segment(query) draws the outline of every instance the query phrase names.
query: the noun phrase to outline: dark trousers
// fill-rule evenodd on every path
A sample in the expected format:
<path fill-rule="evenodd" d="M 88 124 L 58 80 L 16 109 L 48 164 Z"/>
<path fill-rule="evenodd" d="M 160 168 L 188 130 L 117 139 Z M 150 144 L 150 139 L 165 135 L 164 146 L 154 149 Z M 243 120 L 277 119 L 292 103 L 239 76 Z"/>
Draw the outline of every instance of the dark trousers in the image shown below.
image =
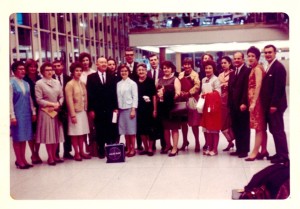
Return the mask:
<path fill-rule="evenodd" d="M 284 126 L 283 113 L 285 113 L 281 111 L 277 111 L 273 113 L 266 112 L 266 119 L 269 126 L 269 130 L 270 132 L 273 136 L 275 145 L 276 153 L 278 156 L 283 158 L 288 159 L 288 148 L 286 135 L 284 130 Z"/>
<path fill-rule="evenodd" d="M 72 147 L 71 138 L 68 134 L 68 122 L 67 120 L 63 120 L 62 123 L 64 136 L 64 140 L 65 140 L 63 144 L 64 152 L 64 153 L 68 153 L 72 151 Z M 60 146 L 58 146 L 56 152 L 57 155 L 59 155 L 60 150 Z"/>
<path fill-rule="evenodd" d="M 236 151 L 239 153 L 248 153 L 250 149 L 250 120 L 249 111 L 247 110 L 243 111 L 243 112 L 238 109 L 234 108 L 231 108 L 230 110 L 232 121 L 232 129 L 234 133 L 236 141 Z"/>
<path fill-rule="evenodd" d="M 160 144 L 162 149 L 164 149 L 166 147 L 166 143 L 164 137 L 164 130 L 162 122 L 162 119 L 160 118 L 156 118 L 155 120 L 154 118 L 153 124 L 155 132 L 156 132 L 153 137 L 155 139 L 160 139 Z M 157 141 L 154 141 L 154 145 L 155 143 Z"/>

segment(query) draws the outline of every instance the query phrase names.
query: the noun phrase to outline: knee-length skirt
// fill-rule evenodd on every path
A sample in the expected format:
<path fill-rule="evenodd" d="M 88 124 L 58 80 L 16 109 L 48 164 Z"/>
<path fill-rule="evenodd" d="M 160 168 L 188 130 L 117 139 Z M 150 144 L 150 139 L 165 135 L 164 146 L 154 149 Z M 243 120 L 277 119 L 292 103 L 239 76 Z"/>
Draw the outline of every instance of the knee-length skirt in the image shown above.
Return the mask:
<path fill-rule="evenodd" d="M 135 115 L 135 117 L 131 119 L 130 116 L 131 108 L 129 109 L 120 109 L 119 112 L 119 118 L 118 122 L 119 132 L 120 135 L 135 135 L 137 131 L 137 120 Z"/>
<path fill-rule="evenodd" d="M 87 134 L 90 132 L 89 128 L 89 124 L 87 115 L 86 111 L 82 111 L 80 112 L 76 112 L 76 115 L 77 123 L 75 124 L 72 123 L 70 115 L 68 117 L 68 135 L 71 136 L 78 136 Z"/>

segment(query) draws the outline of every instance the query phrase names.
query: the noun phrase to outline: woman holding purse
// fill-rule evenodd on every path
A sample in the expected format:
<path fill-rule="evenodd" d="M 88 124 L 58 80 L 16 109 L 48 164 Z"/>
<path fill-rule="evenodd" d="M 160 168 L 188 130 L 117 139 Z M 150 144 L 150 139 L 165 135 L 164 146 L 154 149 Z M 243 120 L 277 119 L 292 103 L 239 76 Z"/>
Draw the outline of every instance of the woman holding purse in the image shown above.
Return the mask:
<path fill-rule="evenodd" d="M 207 145 L 207 149 L 202 151 L 204 155 L 214 156 L 218 154 L 219 132 L 222 126 L 221 113 L 221 99 L 220 95 L 221 91 L 219 78 L 214 75 L 214 71 L 216 70 L 216 65 L 214 61 L 208 60 L 204 65 L 206 76 L 202 81 L 202 90 L 200 96 L 205 99 L 202 116 L 199 124 L 203 127 L 204 136 L 206 140 Z"/>
<path fill-rule="evenodd" d="M 197 103 L 199 97 L 200 83 L 199 77 L 198 73 L 193 70 L 193 60 L 190 58 L 185 58 L 183 62 L 183 65 L 184 71 L 180 73 L 178 78 L 179 78 L 181 85 L 181 89 L 180 98 L 184 101 L 192 103 L 194 102 Z M 195 139 L 195 152 L 200 152 L 199 133 L 199 126 L 200 114 L 196 109 L 192 109 L 192 107 L 188 105 L 188 112 L 187 121 L 183 121 L 181 125 L 183 138 L 183 142 L 182 146 L 179 150 L 183 151 L 188 147 L 189 143 L 188 138 L 187 140 L 188 132 L 188 126 L 191 126 Z"/>

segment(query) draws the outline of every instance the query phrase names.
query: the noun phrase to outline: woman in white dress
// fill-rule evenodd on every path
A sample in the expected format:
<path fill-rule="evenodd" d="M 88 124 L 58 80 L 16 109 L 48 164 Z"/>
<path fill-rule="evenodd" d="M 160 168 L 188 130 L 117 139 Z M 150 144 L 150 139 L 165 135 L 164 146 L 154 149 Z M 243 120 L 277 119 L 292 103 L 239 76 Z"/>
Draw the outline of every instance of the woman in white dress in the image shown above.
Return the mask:
<path fill-rule="evenodd" d="M 89 133 L 89 127 L 87 113 L 86 114 L 87 106 L 87 93 L 86 88 L 84 84 L 80 79 L 82 72 L 82 66 L 80 62 L 76 62 L 71 64 L 70 69 L 71 75 L 72 73 L 73 79 L 68 82 L 65 88 L 66 102 L 68 109 L 68 135 L 71 136 L 72 145 L 75 151 L 74 160 L 79 161 L 83 159 L 89 159 L 91 158 L 88 154 L 84 153 L 83 144 L 87 134 Z"/>

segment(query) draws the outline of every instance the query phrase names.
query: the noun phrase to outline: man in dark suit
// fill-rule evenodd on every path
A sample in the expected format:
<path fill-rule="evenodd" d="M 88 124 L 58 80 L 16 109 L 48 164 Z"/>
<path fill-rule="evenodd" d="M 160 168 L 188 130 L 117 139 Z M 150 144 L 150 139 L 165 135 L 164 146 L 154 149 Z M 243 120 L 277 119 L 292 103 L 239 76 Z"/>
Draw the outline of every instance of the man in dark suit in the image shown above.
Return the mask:
<path fill-rule="evenodd" d="M 71 139 L 68 135 L 68 114 L 67 109 L 66 100 L 64 99 L 64 101 L 61 108 L 60 117 L 63 127 L 65 142 L 63 143 L 64 151 L 63 157 L 66 159 L 73 159 L 73 157 L 70 153 L 72 150 Z M 63 74 L 64 66 L 61 60 L 54 60 L 52 64 L 55 73 L 53 76 L 53 78 L 58 80 L 60 83 L 62 87 L 64 97 L 65 98 L 65 86 L 71 79 L 72 78 L 64 73 Z M 59 145 L 56 154 L 59 155 Z"/>
<path fill-rule="evenodd" d="M 268 63 L 268 67 L 266 69 L 266 74 L 262 82 L 261 93 L 260 91 L 262 104 L 264 110 L 267 122 L 269 126 L 269 130 L 273 136 L 276 150 L 276 154 L 274 156 L 270 157 L 271 163 L 284 163 L 289 161 L 287 140 L 286 135 L 284 129 L 284 125 L 283 114 L 287 107 L 286 89 L 286 71 L 284 66 L 276 58 L 276 47 L 273 45 L 266 45 L 264 49 L 265 58 Z"/>
<path fill-rule="evenodd" d="M 135 57 L 134 50 L 132 47 L 127 47 L 125 50 L 125 57 L 126 63 L 125 63 L 129 68 L 131 72 L 129 76 L 132 80 L 137 81 L 138 79 L 137 68 L 138 62 L 134 62 Z"/>
<path fill-rule="evenodd" d="M 150 69 L 147 73 L 147 76 L 155 80 L 155 85 L 157 85 L 158 80 L 164 76 L 163 72 L 160 68 L 159 66 L 159 62 L 158 55 L 156 54 L 150 54 L 148 58 L 150 62 Z M 154 120 L 155 132 L 156 130 L 155 136 L 151 136 L 159 139 L 160 139 L 161 147 L 162 152 L 165 149 L 166 145 L 166 143 L 164 139 L 164 132 L 162 122 L 159 118 L 155 118 Z M 153 149 L 155 150 L 156 148 L 155 141 L 153 144 Z"/>
<path fill-rule="evenodd" d="M 116 77 L 111 74 L 106 73 L 107 67 L 107 61 L 105 57 L 100 57 L 97 61 L 97 72 L 88 75 L 87 80 L 88 107 L 89 115 L 94 121 L 96 131 L 96 135 L 98 147 L 99 158 L 101 159 L 105 158 L 105 143 L 109 144 L 114 143 L 110 140 L 112 140 L 115 133 L 112 133 L 113 127 L 112 119 L 113 117 L 113 112 L 118 112 L 117 96 L 116 89 Z"/>
<path fill-rule="evenodd" d="M 236 52 L 233 57 L 234 66 L 236 67 L 236 71 L 230 75 L 228 86 L 228 104 L 230 109 L 230 113 L 232 121 L 232 129 L 234 133 L 236 141 L 236 151 L 229 154 L 235 156 L 242 158 L 247 156 L 250 149 L 250 120 L 248 104 L 248 82 L 250 70 L 245 64 L 244 58 L 244 54 L 240 52 Z"/>

